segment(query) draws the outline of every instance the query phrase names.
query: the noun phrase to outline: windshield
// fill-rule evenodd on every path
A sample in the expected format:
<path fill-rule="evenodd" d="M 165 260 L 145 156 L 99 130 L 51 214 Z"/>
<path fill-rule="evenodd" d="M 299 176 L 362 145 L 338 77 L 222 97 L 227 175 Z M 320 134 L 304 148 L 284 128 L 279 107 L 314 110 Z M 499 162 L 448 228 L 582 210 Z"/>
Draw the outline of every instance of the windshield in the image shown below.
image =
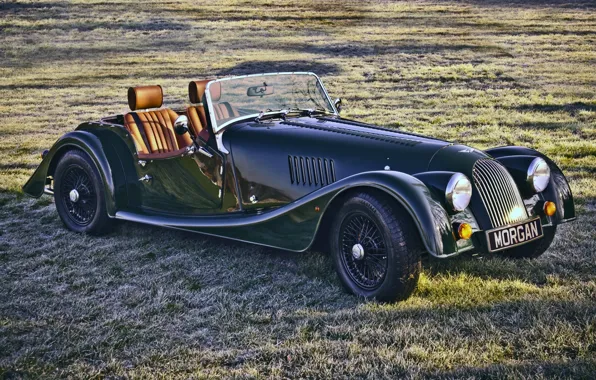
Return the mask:
<path fill-rule="evenodd" d="M 209 84 L 209 104 L 210 116 L 216 132 L 234 120 L 250 116 L 256 117 L 261 113 L 298 110 L 319 110 L 325 112 L 334 113 L 335 111 L 320 81 L 313 73 L 278 73 L 276 74 L 263 74 L 217 80 Z"/>

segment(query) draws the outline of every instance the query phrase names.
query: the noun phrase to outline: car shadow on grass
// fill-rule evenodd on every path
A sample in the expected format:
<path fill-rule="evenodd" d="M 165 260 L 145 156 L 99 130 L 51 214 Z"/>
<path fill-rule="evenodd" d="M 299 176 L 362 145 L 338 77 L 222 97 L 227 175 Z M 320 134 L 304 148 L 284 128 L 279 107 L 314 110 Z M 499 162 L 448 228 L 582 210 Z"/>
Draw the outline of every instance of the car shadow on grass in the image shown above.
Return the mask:
<path fill-rule="evenodd" d="M 543 255 L 536 259 L 516 259 L 508 258 L 498 253 L 491 254 L 475 255 L 465 253 L 457 257 L 444 260 L 430 257 L 424 257 L 423 266 L 430 276 L 455 275 L 469 275 L 484 279 L 494 279 L 502 281 L 519 281 L 538 286 L 544 286 L 559 281 L 577 280 L 582 281 L 590 281 L 596 268 L 591 258 L 594 254 L 590 246 L 591 243 L 582 237 L 590 235 L 590 220 L 594 217 L 594 213 L 583 213 L 578 217 L 587 221 L 581 225 L 577 220 L 558 226 L 556 237 L 550 248 Z"/>
<path fill-rule="evenodd" d="M 332 259 L 329 254 L 320 251 L 294 252 L 255 245 L 223 238 L 182 231 L 172 230 L 165 232 L 164 228 L 124 223 L 115 233 L 129 235 L 131 229 L 137 230 L 132 235 L 155 236 L 167 233 L 171 240 L 187 247 L 194 245 L 199 246 L 201 251 L 210 251 L 210 256 L 202 258 L 202 263 L 197 263 L 198 268 L 204 264 L 208 266 L 221 265 L 229 272 L 240 278 L 259 277 L 253 281 L 243 281 L 241 286 L 246 292 L 250 286 L 267 283 L 285 288 L 288 276 L 299 276 L 299 280 L 292 278 L 304 285 L 304 289 L 311 289 L 314 284 L 327 292 L 331 291 L 346 302 L 355 305 L 365 300 L 359 299 L 347 293 L 343 288 L 336 274 Z M 450 259 L 437 259 L 424 254 L 422 262 L 423 274 L 431 282 L 438 283 L 456 277 L 485 280 L 497 280 L 498 283 L 505 284 L 518 281 L 531 287 L 540 287 L 549 286 L 554 278 L 589 279 L 592 275 L 593 265 L 586 266 L 585 262 L 576 258 L 572 260 L 560 254 L 551 255 L 548 251 L 542 258 L 531 260 L 518 260 L 508 259 L 498 255 L 490 256 L 464 254 Z M 417 292 L 418 297 L 426 298 L 425 292 Z M 560 244 L 550 249 L 554 251 L 560 249 Z M 302 292 L 298 287 L 292 290 Z M 258 265 L 256 272 L 254 265 Z"/>

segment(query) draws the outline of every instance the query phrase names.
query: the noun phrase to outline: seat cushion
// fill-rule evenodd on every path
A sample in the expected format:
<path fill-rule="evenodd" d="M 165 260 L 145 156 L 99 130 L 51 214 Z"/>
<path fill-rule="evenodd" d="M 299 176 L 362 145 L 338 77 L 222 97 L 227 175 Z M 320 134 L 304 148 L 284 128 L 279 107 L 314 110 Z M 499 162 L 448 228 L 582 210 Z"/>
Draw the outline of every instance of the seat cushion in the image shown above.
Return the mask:
<path fill-rule="evenodd" d="M 208 141 L 209 135 L 207 128 L 205 128 L 206 124 L 206 118 L 204 108 L 201 104 L 196 106 L 191 106 L 187 108 L 187 115 L 190 121 L 189 126 L 194 136 L 200 136 L 203 140 Z"/>
<path fill-rule="evenodd" d="M 169 109 L 159 109 L 148 111 L 136 112 L 141 125 L 139 126 L 132 113 L 126 114 L 124 119 L 126 128 L 131 134 L 137 148 L 138 153 L 145 154 L 173 152 L 189 146 L 192 142 L 190 137 L 187 133 L 181 136 L 176 134 L 173 127 L 174 122 L 179 114 Z"/>

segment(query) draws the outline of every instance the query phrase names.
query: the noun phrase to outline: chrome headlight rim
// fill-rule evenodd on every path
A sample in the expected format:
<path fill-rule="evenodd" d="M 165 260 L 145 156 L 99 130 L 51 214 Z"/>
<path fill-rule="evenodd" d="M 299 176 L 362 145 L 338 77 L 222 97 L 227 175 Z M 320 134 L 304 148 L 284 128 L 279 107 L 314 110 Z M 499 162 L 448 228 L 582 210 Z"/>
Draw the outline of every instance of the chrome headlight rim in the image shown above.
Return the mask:
<path fill-rule="evenodd" d="M 549 184 L 551 175 L 550 168 L 545 160 L 540 157 L 536 157 L 530 164 L 527 171 L 527 182 L 531 189 L 537 193 L 544 191 Z"/>
<path fill-rule="evenodd" d="M 468 177 L 461 173 L 453 174 L 448 183 L 445 192 L 446 203 L 451 207 L 452 211 L 460 212 L 466 209 L 471 201 L 472 193 L 472 184 Z"/>

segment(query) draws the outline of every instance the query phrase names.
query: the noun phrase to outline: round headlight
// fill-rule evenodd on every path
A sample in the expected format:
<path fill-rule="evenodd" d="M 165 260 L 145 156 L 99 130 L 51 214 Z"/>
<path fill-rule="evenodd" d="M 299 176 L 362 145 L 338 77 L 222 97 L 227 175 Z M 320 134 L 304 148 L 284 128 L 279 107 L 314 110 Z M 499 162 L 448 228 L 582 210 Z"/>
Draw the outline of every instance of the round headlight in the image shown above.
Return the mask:
<path fill-rule="evenodd" d="M 464 174 L 456 173 L 451 178 L 448 183 L 445 194 L 447 203 L 452 207 L 454 211 L 463 211 L 469 204 L 471 199 L 472 193 L 472 185 L 468 178 Z"/>
<path fill-rule="evenodd" d="M 550 169 L 547 163 L 543 159 L 538 157 L 533 160 L 530 165 L 527 171 L 527 181 L 533 189 L 537 192 L 541 192 L 547 187 L 550 180 Z"/>

